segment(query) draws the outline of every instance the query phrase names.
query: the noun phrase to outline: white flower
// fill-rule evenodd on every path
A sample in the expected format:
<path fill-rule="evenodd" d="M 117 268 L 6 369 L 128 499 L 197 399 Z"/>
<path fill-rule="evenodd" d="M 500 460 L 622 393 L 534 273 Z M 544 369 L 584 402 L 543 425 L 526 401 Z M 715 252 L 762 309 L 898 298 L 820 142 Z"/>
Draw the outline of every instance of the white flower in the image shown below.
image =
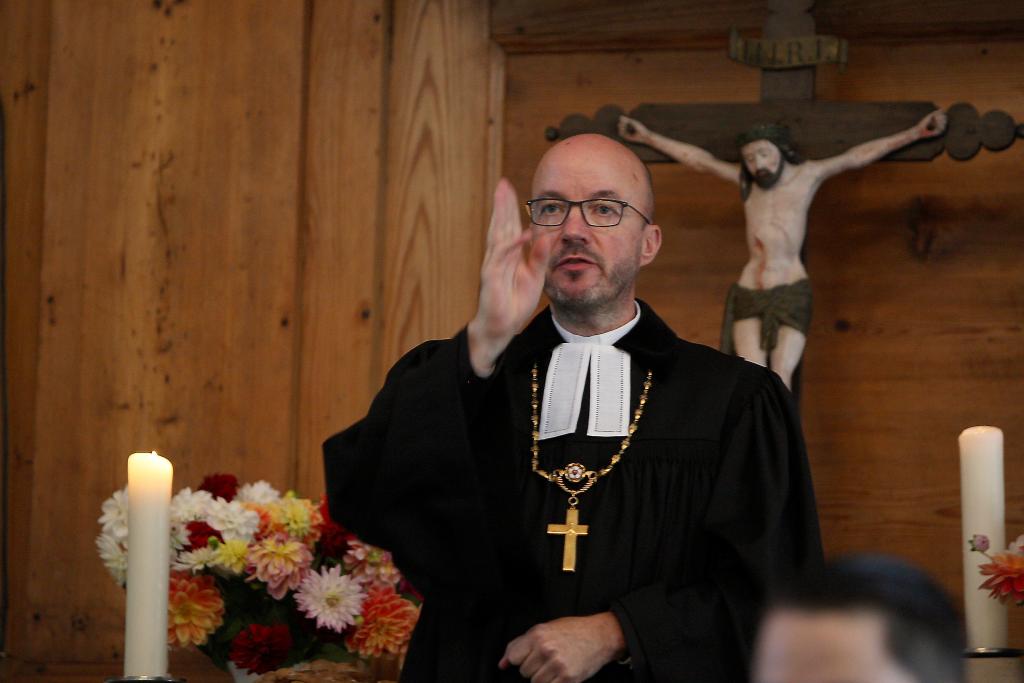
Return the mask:
<path fill-rule="evenodd" d="M 253 483 L 244 484 L 239 488 L 234 500 L 241 502 L 245 502 L 261 504 L 266 504 L 275 502 L 281 498 L 280 493 L 264 480 Z"/>
<path fill-rule="evenodd" d="M 1024 554 L 1024 535 L 1022 535 L 1017 537 L 1017 539 L 1009 544 L 1008 549 L 1010 552 L 1018 554 Z"/>
<path fill-rule="evenodd" d="M 319 572 L 310 572 L 302 581 L 294 595 L 298 608 L 311 618 L 315 618 L 318 627 L 327 628 L 339 633 L 343 632 L 347 626 L 354 624 L 359 614 L 366 596 L 361 584 L 347 575 L 342 575 L 339 565 L 329 569 L 321 568 Z"/>
<path fill-rule="evenodd" d="M 211 505 L 207 517 L 208 523 L 215 529 L 220 531 L 225 541 L 237 539 L 250 542 L 259 528 L 260 518 L 258 513 L 247 508 L 237 501 L 227 502 L 218 497 Z"/>
<path fill-rule="evenodd" d="M 216 552 L 214 548 L 207 546 L 188 551 L 179 554 L 172 564 L 173 570 L 186 571 L 196 573 L 208 567 L 212 566 L 215 562 Z"/>
<path fill-rule="evenodd" d="M 102 527 L 104 533 L 112 535 L 117 542 L 127 540 L 128 531 L 127 486 L 115 493 L 102 504 L 102 515 L 98 520 Z"/>
<path fill-rule="evenodd" d="M 189 535 L 187 527 L 187 522 L 172 521 L 170 525 L 170 535 L 171 551 L 172 555 L 189 545 Z"/>
<path fill-rule="evenodd" d="M 186 487 L 180 491 L 172 498 L 170 506 L 170 513 L 172 524 L 179 524 L 183 526 L 191 521 L 202 519 L 206 516 L 214 500 L 212 494 L 201 490 L 193 492 L 190 487 Z"/>
<path fill-rule="evenodd" d="M 127 547 L 111 534 L 103 533 L 96 538 L 95 543 L 100 556 L 106 567 L 116 582 L 123 587 L 126 583 L 127 571 Z"/>

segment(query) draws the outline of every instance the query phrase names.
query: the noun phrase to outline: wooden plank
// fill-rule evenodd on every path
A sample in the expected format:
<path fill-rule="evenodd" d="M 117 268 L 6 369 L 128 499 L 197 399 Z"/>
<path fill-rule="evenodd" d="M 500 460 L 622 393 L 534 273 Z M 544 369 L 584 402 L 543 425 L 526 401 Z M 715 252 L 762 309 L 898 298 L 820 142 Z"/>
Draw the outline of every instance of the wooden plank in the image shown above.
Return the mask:
<path fill-rule="evenodd" d="M 681 2 L 670 0 L 642 0 L 631 3 L 627 12 L 621 3 L 610 0 L 492 0 L 491 35 L 498 44 L 511 53 L 566 52 L 582 50 L 629 50 L 699 48 L 726 48 L 730 27 L 752 31 L 759 30 L 768 14 L 766 3 L 760 0 L 730 0 L 726 2 Z"/>
<path fill-rule="evenodd" d="M 490 47 L 490 62 L 488 105 L 488 132 L 487 151 L 489 164 L 485 184 L 484 191 L 488 192 L 495 187 L 502 175 L 503 165 L 503 154 L 505 121 L 504 116 L 507 81 L 505 67 L 506 56 L 504 50 L 495 43 L 491 42 Z"/>
<path fill-rule="evenodd" d="M 425 339 L 451 336 L 469 320 L 475 310 L 489 199 L 484 184 L 488 177 L 488 96 L 491 58 L 486 4 L 470 0 L 419 0 L 395 5 L 388 130 L 387 183 L 383 282 L 382 367 L 388 368 L 400 355 Z"/>
<path fill-rule="evenodd" d="M 31 606 L 28 635 L 19 656 L 32 661 L 116 661 L 123 641 L 123 596 L 96 558 L 93 541 L 100 502 L 125 481 L 125 459 L 131 451 L 155 449 L 170 457 L 176 466 L 176 488 L 195 484 L 210 471 L 232 471 L 244 480 L 264 478 L 282 487 L 291 485 L 294 326 L 283 324 L 294 317 L 304 4 L 300 3 L 80 3 L 67 0 L 54 3 L 47 152 L 38 405 L 35 427 L 37 443 L 29 553 L 20 560 L 32 568 L 26 596 Z"/>
<path fill-rule="evenodd" d="M 304 233 L 301 336 L 302 343 L 298 417 L 298 487 L 304 493 L 317 497 L 323 490 L 322 439 L 362 417 L 376 388 L 370 360 L 374 353 L 376 320 L 379 316 L 377 285 L 378 270 L 377 239 L 382 234 L 381 205 L 383 160 L 381 123 L 384 107 L 388 5 L 383 0 L 314 3 L 309 68 L 306 191 L 307 220 Z"/>
<path fill-rule="evenodd" d="M 115 660 L 100 662 L 33 662 L 11 657 L 0 659 L 0 679 L 9 683 L 95 683 L 114 677 L 123 675 L 123 663 Z M 169 670 L 172 675 L 192 683 L 229 683 L 232 679 L 228 673 L 216 668 L 208 658 L 195 650 L 175 650 L 170 653 L 169 662 Z"/>
<path fill-rule="evenodd" d="M 44 195 L 44 181 L 50 37 L 50 3 L 31 0 L 14 0 L 0 4 L 0 98 L 4 112 L 4 178 L 6 193 L 5 272 L 7 292 L 5 320 L 3 326 L 6 342 L 8 442 L 6 509 L 0 511 L 7 533 L 7 566 L 0 568 L 8 585 L 7 623 L 3 625 L 7 650 L 11 650 L 26 642 L 24 620 L 16 617 L 28 612 L 24 593 L 31 571 L 20 559 L 27 556 L 35 446 L 34 431 L 38 355 L 41 253 Z"/>
<path fill-rule="evenodd" d="M 870 550 L 897 553 L 929 569 L 955 595 L 962 593 L 956 433 L 971 424 L 994 423 L 1006 429 L 1008 510 L 1019 511 L 1024 489 L 1018 407 L 1024 400 L 1024 262 L 1024 210 L 1019 203 L 1020 148 L 998 153 L 983 152 L 967 163 L 942 156 L 929 163 L 883 163 L 827 181 L 820 190 L 809 215 L 808 265 L 815 291 L 815 310 L 805 362 L 802 408 L 828 554 Z M 627 110 L 641 102 L 701 103 L 757 101 L 757 74 L 708 51 L 656 51 L 640 53 L 509 54 L 504 171 L 520 189 L 528 188 L 534 164 L 549 145 L 543 135 L 546 126 L 572 111 L 596 111 L 602 104 L 617 103 Z M 641 275 L 638 291 L 683 337 L 717 347 L 724 295 L 746 260 L 743 207 L 735 185 L 670 164 L 652 165 L 658 221 L 666 235 L 661 254 Z M 819 70 L 818 95 L 832 101 L 924 100 L 946 107 L 959 100 L 971 101 L 983 111 L 997 108 L 1024 118 L 1024 73 L 1007 73 L 1006 65 L 1024 62 L 1024 41 L 1016 42 L 861 47 L 846 74 Z M 1016 609 L 1011 615 L 1011 642 L 1024 635 L 1024 613 Z M 1024 532 L 1022 513 L 1011 512 L 1008 537 Z"/>
<path fill-rule="evenodd" d="M 730 29 L 736 27 L 743 35 L 760 36 L 767 14 L 767 3 L 755 0 L 726 0 L 722 2 L 679 2 L 675 0 L 641 0 L 631 3 L 626 11 L 617 0 L 492 0 L 491 36 L 509 52 L 522 53 L 621 50 L 702 49 L 726 50 Z M 908 0 L 818 0 L 813 11 L 819 34 L 837 35 L 851 41 L 851 61 L 857 61 L 860 45 L 886 43 L 1018 40 L 1024 35 L 1024 3 L 995 0 L 935 0 L 925 3 Z"/>

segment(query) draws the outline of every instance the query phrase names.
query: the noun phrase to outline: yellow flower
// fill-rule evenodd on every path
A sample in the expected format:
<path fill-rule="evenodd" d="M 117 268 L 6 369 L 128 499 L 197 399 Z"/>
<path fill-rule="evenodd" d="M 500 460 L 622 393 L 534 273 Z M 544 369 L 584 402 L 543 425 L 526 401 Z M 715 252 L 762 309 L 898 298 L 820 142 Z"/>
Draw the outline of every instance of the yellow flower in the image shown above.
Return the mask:
<path fill-rule="evenodd" d="M 301 540 L 308 545 L 313 545 L 319 539 L 320 531 L 323 521 L 318 508 L 307 499 L 295 498 L 294 493 L 290 492 L 285 496 L 275 503 L 267 506 L 272 530 L 281 531 Z"/>
<path fill-rule="evenodd" d="M 215 584 L 213 577 L 208 575 L 192 576 L 186 573 L 173 572 L 170 577 L 168 609 L 168 643 L 173 646 L 201 645 L 207 642 L 208 636 L 223 624 L 224 602 Z"/>
<path fill-rule="evenodd" d="M 217 567 L 222 568 L 235 575 L 239 575 L 243 573 L 247 564 L 248 545 L 244 540 L 238 539 L 232 539 L 219 544 L 215 551 L 213 563 Z"/>

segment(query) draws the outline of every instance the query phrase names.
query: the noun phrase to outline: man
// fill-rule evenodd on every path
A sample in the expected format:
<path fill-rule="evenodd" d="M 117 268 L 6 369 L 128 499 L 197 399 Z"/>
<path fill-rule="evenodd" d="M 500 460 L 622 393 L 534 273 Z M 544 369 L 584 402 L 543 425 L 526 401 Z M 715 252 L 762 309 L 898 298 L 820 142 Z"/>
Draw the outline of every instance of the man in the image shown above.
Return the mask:
<path fill-rule="evenodd" d="M 454 339 L 424 343 L 396 363 L 365 419 L 324 443 L 330 513 L 370 542 L 387 547 L 425 599 L 403 672 L 403 681 L 577 683 L 581 681 L 731 681 L 745 678 L 758 604 L 768 583 L 819 564 L 821 549 L 811 483 L 799 426 L 784 386 L 763 368 L 678 339 L 648 306 L 635 300 L 635 276 L 659 251 L 661 241 L 647 169 L 629 149 L 605 136 L 579 135 L 556 144 L 543 156 L 533 180 L 530 229 L 523 230 L 514 189 L 503 179 L 496 188 L 476 315 Z M 543 290 L 552 304 L 522 330 L 536 309 Z"/>
<path fill-rule="evenodd" d="M 861 168 L 919 139 L 937 136 L 945 130 L 946 115 L 936 110 L 907 130 L 855 146 L 844 153 L 827 159 L 803 161 L 792 147 L 786 127 L 771 125 L 757 126 L 737 139 L 743 163 L 737 165 L 720 160 L 701 148 L 654 133 L 634 119 L 620 116 L 619 135 L 629 141 L 648 145 L 691 169 L 709 173 L 739 185 L 744 203 L 749 260 L 728 295 L 722 329 L 722 350 L 776 370 L 788 388 L 805 347 L 811 312 L 811 288 L 800 254 L 806 233 L 807 212 L 818 188 L 825 180 L 844 171 Z"/>
<path fill-rule="evenodd" d="M 760 629 L 753 678 L 754 683 L 961 683 L 964 679 L 961 655 L 965 643 L 957 614 L 946 593 L 922 571 L 894 558 L 863 556 L 835 561 L 818 578 L 793 585 L 774 599 Z"/>

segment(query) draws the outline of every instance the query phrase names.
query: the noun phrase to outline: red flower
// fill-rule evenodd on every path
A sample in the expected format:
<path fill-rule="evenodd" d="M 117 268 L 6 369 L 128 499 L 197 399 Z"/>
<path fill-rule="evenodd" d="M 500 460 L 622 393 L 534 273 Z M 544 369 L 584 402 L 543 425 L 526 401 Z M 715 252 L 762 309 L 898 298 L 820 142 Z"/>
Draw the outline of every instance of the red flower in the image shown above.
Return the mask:
<path fill-rule="evenodd" d="M 344 556 L 348 549 L 348 542 L 357 537 L 332 519 L 329 514 L 326 496 L 321 499 L 320 512 L 323 519 L 319 544 L 319 550 L 325 556 L 340 559 Z"/>
<path fill-rule="evenodd" d="M 279 624 L 268 626 L 252 624 L 237 635 L 231 643 L 229 658 L 239 668 L 254 674 L 262 674 L 279 668 L 284 662 L 292 645 L 292 638 L 287 625 Z"/>
<path fill-rule="evenodd" d="M 196 549 L 206 547 L 210 537 L 216 538 L 218 541 L 223 542 L 223 535 L 204 521 L 195 520 L 187 523 L 186 527 L 188 534 L 188 539 L 189 549 Z"/>
<path fill-rule="evenodd" d="M 408 579 L 403 576 L 397 587 L 397 592 L 403 595 L 411 595 L 416 600 L 421 603 L 423 602 L 423 596 Z"/>
<path fill-rule="evenodd" d="M 229 502 L 233 500 L 237 492 L 239 485 L 237 478 L 231 474 L 217 473 L 205 477 L 199 487 L 199 490 L 207 491 L 215 497 L 220 497 Z"/>
<path fill-rule="evenodd" d="M 1024 603 L 1024 556 L 1013 553 L 997 553 L 990 557 L 991 563 L 980 565 L 981 574 L 990 577 L 979 588 L 990 590 L 990 597 L 995 598 L 1004 603 L 1012 601 L 1018 604 Z"/>

